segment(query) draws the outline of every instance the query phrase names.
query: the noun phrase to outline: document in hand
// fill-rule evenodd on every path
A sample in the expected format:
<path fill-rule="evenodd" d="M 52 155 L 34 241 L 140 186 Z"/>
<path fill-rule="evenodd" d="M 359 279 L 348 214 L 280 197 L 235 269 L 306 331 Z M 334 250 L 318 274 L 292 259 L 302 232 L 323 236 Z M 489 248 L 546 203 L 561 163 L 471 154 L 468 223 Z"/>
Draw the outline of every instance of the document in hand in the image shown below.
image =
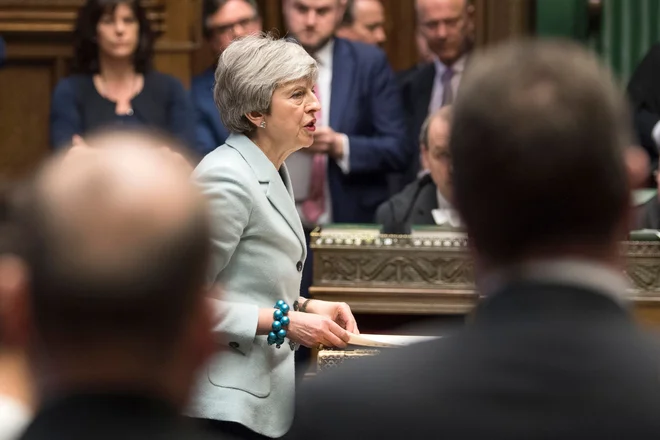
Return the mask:
<path fill-rule="evenodd" d="M 350 333 L 349 345 L 368 347 L 401 347 L 417 343 L 438 339 L 438 336 L 416 336 L 394 335 L 355 334 Z"/>

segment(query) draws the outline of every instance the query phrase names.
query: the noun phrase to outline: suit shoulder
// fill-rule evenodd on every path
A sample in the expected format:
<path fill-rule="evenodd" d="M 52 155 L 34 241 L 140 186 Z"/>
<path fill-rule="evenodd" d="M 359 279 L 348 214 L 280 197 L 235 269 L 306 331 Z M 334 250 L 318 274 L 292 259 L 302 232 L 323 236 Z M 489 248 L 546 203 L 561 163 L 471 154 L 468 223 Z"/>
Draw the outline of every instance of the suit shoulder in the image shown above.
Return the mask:
<path fill-rule="evenodd" d="M 382 62 L 383 60 L 387 60 L 387 56 L 385 52 L 377 46 L 356 41 L 353 41 L 341 38 L 336 38 L 336 44 L 347 47 L 360 61 L 360 63 L 371 63 Z"/>
<path fill-rule="evenodd" d="M 415 83 L 426 78 L 432 78 L 435 74 L 435 65 L 431 62 L 429 62 L 417 67 L 414 71 L 410 72 L 407 78 L 408 82 Z"/>
<path fill-rule="evenodd" d="M 433 183 L 429 176 L 427 175 L 405 186 L 400 192 L 391 197 L 388 201 L 393 205 L 393 209 L 397 210 L 406 210 L 410 208 L 419 192 L 422 188 Z"/>
<path fill-rule="evenodd" d="M 196 167 L 193 173 L 193 177 L 197 180 L 205 180 L 209 178 L 214 179 L 220 177 L 240 183 L 245 180 L 246 173 L 251 173 L 251 169 L 249 165 L 238 151 L 225 144 L 223 144 L 205 156 Z"/>
<path fill-rule="evenodd" d="M 214 69 L 211 67 L 201 73 L 194 76 L 191 80 L 191 90 L 205 89 L 212 88 L 215 79 L 214 76 Z"/>
<path fill-rule="evenodd" d="M 648 51 L 646 55 L 646 57 L 660 58 L 660 43 L 654 43 Z"/>

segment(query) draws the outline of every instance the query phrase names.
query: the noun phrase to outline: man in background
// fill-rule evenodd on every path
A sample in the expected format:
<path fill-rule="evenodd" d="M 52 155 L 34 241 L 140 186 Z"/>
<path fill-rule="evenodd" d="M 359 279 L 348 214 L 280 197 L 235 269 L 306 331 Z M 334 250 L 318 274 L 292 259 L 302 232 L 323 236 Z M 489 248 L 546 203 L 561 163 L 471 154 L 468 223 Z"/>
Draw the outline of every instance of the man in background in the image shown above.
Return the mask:
<path fill-rule="evenodd" d="M 134 438 L 167 439 L 196 439 L 204 437 L 184 422 L 180 414 L 186 403 L 196 374 L 214 350 L 210 313 L 205 304 L 204 272 L 209 256 L 209 225 L 205 202 L 178 161 L 162 151 L 163 140 L 131 132 L 106 134 L 88 138 L 89 148 L 49 160 L 25 189 L 10 211 L 22 244 L 21 257 L 24 264 L 9 270 L 10 277 L 29 276 L 29 290 L 14 303 L 14 310 L 28 347 L 41 407 L 22 438 L 26 440 L 90 438 L 101 439 Z"/>
<path fill-rule="evenodd" d="M 319 63 L 319 76 L 315 90 L 322 108 L 317 117 L 317 127 L 313 146 L 291 155 L 287 162 L 303 225 L 310 229 L 320 224 L 337 223 L 372 223 L 376 209 L 388 196 L 386 173 L 404 169 L 410 160 L 410 153 L 405 147 L 405 120 L 401 105 L 399 88 L 385 53 L 376 47 L 335 37 L 335 30 L 344 11 L 342 0 L 283 0 L 283 14 L 288 31 Z"/>
<path fill-rule="evenodd" d="M 381 0 L 347 0 L 343 17 L 338 29 L 336 33 L 337 37 L 379 46 L 383 46 L 387 39 L 385 27 L 386 24 L 384 7 Z"/>
<path fill-rule="evenodd" d="M 454 200 L 470 239 L 478 291 L 483 298 L 463 331 L 445 339 L 419 344 L 337 369 L 335 374 L 317 376 L 299 399 L 292 438 L 337 439 L 402 439 L 414 434 L 416 438 L 560 439 L 613 438 L 656 439 L 660 434 L 660 365 L 656 341 L 641 332 L 629 308 L 620 241 L 627 237 L 630 212 L 630 178 L 626 167 L 632 130 L 623 93 L 593 53 L 573 43 L 523 41 L 510 43 L 474 58 L 454 107 L 450 147 L 453 163 Z"/>
<path fill-rule="evenodd" d="M 402 84 L 403 105 L 409 120 L 409 141 L 414 152 L 413 161 L 405 174 L 399 177 L 400 181 L 396 185 L 401 187 L 415 180 L 420 170 L 418 136 L 422 125 L 427 116 L 441 107 L 452 104 L 458 93 L 460 84 L 473 44 L 474 20 L 474 9 L 469 0 L 416 0 L 415 5 L 419 31 L 433 56 L 433 61 L 420 68 L 414 73 L 408 74 Z"/>
<path fill-rule="evenodd" d="M 397 78 L 400 84 L 405 84 L 409 77 L 422 68 L 433 62 L 434 57 L 431 51 L 429 50 L 427 41 L 422 34 L 420 29 L 418 27 L 415 33 L 415 45 L 418 57 L 417 63 L 413 66 L 407 69 L 397 72 Z"/>
<path fill-rule="evenodd" d="M 202 14 L 203 33 L 214 54 L 214 61 L 222 53 L 233 40 L 239 37 L 262 31 L 262 22 L 255 0 L 204 0 Z M 222 123 L 216 106 L 213 99 L 212 89 L 215 82 L 215 75 L 216 61 L 213 65 L 192 79 L 191 86 L 191 98 L 196 111 L 196 150 L 201 158 L 224 143 L 229 133 Z"/>
<path fill-rule="evenodd" d="M 400 193 L 394 196 L 379 207 L 376 216 L 376 222 L 382 226 L 382 232 L 386 234 L 410 234 L 412 225 L 434 225 L 451 230 L 460 228 L 461 224 L 458 214 L 453 206 L 453 199 L 451 154 L 449 150 L 449 139 L 451 119 L 451 106 L 446 106 L 429 115 L 422 126 L 420 136 L 420 144 L 423 168 L 429 172 L 410 184 Z"/>

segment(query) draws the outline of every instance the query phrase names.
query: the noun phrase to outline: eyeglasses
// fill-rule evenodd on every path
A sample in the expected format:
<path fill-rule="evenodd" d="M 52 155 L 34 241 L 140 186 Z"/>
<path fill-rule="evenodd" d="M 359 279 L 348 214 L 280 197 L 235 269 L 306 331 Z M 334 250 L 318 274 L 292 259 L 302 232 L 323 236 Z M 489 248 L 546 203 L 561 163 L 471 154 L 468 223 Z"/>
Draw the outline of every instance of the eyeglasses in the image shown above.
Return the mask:
<path fill-rule="evenodd" d="M 223 36 L 227 35 L 231 32 L 234 32 L 235 27 L 239 26 L 244 29 L 252 24 L 257 20 L 258 16 L 256 15 L 251 17 L 242 19 L 234 22 L 223 25 L 215 26 L 209 26 L 207 29 L 211 36 Z"/>

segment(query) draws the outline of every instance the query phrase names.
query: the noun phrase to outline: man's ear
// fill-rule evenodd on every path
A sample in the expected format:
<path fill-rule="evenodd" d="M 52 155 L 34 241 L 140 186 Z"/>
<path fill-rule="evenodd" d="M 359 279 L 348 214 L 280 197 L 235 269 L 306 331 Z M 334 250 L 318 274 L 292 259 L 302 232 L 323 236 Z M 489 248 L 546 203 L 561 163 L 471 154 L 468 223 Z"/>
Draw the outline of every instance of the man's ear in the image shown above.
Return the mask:
<path fill-rule="evenodd" d="M 420 159 L 422 167 L 425 170 L 430 171 L 430 165 L 428 161 L 428 151 L 425 145 L 420 145 Z"/>

